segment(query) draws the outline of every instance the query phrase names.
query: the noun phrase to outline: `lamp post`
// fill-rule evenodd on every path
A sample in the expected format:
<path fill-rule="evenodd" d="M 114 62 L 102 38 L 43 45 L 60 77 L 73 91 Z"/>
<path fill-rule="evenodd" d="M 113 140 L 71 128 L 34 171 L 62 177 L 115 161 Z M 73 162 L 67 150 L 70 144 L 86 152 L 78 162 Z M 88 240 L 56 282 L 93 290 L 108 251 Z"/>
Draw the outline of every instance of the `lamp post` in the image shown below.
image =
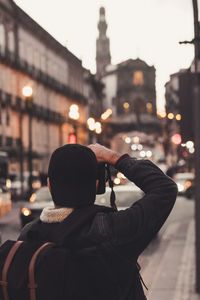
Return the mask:
<path fill-rule="evenodd" d="M 29 123 L 28 128 L 29 132 L 28 155 L 28 161 L 29 179 L 29 195 L 33 194 L 32 193 L 32 173 L 33 169 L 32 160 L 32 115 L 33 97 L 33 90 L 31 86 L 24 86 L 22 90 L 22 93 L 26 101 L 26 105 L 28 110 L 29 118 Z"/>
<path fill-rule="evenodd" d="M 199 134 L 200 130 L 200 101 L 199 78 L 199 72 L 198 67 L 200 59 L 200 26 L 198 12 L 198 0 L 192 0 L 193 9 L 194 27 L 194 38 L 190 41 L 184 41 L 179 44 L 194 44 L 194 71 L 193 94 L 193 105 L 194 127 L 194 131 L 195 151 L 194 155 L 195 173 L 195 231 L 196 261 L 196 289 L 197 293 L 200 293 L 200 183 L 200 138 Z"/>
<path fill-rule="evenodd" d="M 72 104 L 69 108 L 69 111 L 68 116 L 71 121 L 71 123 L 73 127 L 73 132 L 72 132 L 69 134 L 68 143 L 77 143 L 77 123 L 80 117 L 79 108 L 80 107 L 76 104 Z"/>
<path fill-rule="evenodd" d="M 199 134 L 200 130 L 200 101 L 199 80 L 198 67 L 198 63 L 200 59 L 200 42 L 199 38 L 200 30 L 198 16 L 198 5 L 197 0 L 192 0 L 193 5 L 194 23 L 194 43 L 195 57 L 194 61 L 195 67 L 194 84 L 193 88 L 194 98 L 194 106 L 193 104 L 194 112 L 194 127 L 195 149 L 195 218 L 196 222 L 195 226 L 196 232 L 196 289 L 197 293 L 200 293 L 200 138 Z"/>

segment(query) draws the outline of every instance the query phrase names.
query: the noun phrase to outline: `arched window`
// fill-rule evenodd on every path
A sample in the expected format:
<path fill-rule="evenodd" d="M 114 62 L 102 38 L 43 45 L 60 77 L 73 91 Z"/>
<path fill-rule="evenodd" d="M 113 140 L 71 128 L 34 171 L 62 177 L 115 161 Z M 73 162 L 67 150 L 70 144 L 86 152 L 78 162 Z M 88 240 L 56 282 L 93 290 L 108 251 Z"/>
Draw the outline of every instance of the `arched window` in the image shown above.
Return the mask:
<path fill-rule="evenodd" d="M 14 33 L 11 29 L 8 33 L 8 50 L 12 53 L 16 52 L 15 51 L 15 40 Z"/>
<path fill-rule="evenodd" d="M 5 34 L 5 28 L 3 24 L 0 24 L 0 52 L 4 54 L 5 52 L 6 41 Z"/>

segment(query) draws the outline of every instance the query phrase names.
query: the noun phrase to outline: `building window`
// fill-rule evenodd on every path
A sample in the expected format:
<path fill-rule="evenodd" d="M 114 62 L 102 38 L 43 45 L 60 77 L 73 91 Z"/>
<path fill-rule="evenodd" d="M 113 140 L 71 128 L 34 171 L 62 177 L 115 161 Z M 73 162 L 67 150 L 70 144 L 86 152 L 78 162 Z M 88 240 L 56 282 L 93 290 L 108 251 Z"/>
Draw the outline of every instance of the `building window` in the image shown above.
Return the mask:
<path fill-rule="evenodd" d="M 16 52 L 15 51 L 15 40 L 14 33 L 11 29 L 8 33 L 8 50 L 12 53 Z"/>
<path fill-rule="evenodd" d="M 42 55 L 41 58 L 41 69 L 45 74 L 46 70 L 46 59 L 45 55 Z"/>
<path fill-rule="evenodd" d="M 16 146 L 19 147 L 21 146 L 21 138 L 16 138 Z"/>
<path fill-rule="evenodd" d="M 48 59 L 48 75 L 51 76 L 52 76 L 52 63 L 50 59 Z"/>
<path fill-rule="evenodd" d="M 141 71 L 135 71 L 133 74 L 133 85 L 138 86 L 140 86 L 144 84 L 144 79 L 143 72 Z"/>
<path fill-rule="evenodd" d="M 0 51 L 1 53 L 5 53 L 6 40 L 5 33 L 5 28 L 3 24 L 0 24 Z"/>
<path fill-rule="evenodd" d="M 29 46 L 28 49 L 27 56 L 27 60 L 28 64 L 32 66 L 33 64 L 33 50 L 31 46 Z"/>
<path fill-rule="evenodd" d="M 40 59 L 39 52 L 36 50 L 34 53 L 34 66 L 38 69 L 40 69 Z"/>
<path fill-rule="evenodd" d="M 54 78 L 58 79 L 58 70 L 56 62 L 54 65 L 54 71 L 53 69 L 54 74 Z"/>
<path fill-rule="evenodd" d="M 13 143 L 13 141 L 12 137 L 6 137 L 6 146 L 11 147 Z"/>
<path fill-rule="evenodd" d="M 10 114 L 8 106 L 6 109 L 6 125 L 9 126 L 10 124 Z"/>
<path fill-rule="evenodd" d="M 26 60 L 26 49 L 24 48 L 26 48 L 24 43 L 21 39 L 21 41 L 19 41 L 19 53 L 20 57 L 22 60 Z"/>

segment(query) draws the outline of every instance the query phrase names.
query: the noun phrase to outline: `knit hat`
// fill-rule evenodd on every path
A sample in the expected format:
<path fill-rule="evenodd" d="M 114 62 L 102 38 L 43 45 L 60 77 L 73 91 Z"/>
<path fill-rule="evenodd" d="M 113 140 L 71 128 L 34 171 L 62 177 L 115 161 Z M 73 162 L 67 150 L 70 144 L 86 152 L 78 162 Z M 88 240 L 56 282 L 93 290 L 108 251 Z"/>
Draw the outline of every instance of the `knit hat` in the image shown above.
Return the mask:
<path fill-rule="evenodd" d="M 96 196 L 97 163 L 96 157 L 92 150 L 85 146 L 77 144 L 68 144 L 56 149 L 53 153 L 50 159 L 48 171 L 48 175 L 50 183 L 51 188 L 51 192 L 54 203 L 59 206 L 66 207 L 78 207 L 87 206 L 93 204 L 95 200 Z"/>

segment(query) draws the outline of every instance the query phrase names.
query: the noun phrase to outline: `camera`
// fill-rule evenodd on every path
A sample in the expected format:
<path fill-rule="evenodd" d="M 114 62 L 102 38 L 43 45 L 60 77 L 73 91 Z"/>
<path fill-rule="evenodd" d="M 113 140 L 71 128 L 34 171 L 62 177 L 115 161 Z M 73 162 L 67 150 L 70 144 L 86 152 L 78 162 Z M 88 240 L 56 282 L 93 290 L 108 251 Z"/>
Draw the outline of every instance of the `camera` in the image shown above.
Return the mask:
<path fill-rule="evenodd" d="M 104 163 L 98 163 L 97 176 L 98 181 L 99 181 L 98 183 L 97 194 L 104 194 L 105 192 L 106 183 L 107 179 L 106 172 L 106 164 Z"/>

